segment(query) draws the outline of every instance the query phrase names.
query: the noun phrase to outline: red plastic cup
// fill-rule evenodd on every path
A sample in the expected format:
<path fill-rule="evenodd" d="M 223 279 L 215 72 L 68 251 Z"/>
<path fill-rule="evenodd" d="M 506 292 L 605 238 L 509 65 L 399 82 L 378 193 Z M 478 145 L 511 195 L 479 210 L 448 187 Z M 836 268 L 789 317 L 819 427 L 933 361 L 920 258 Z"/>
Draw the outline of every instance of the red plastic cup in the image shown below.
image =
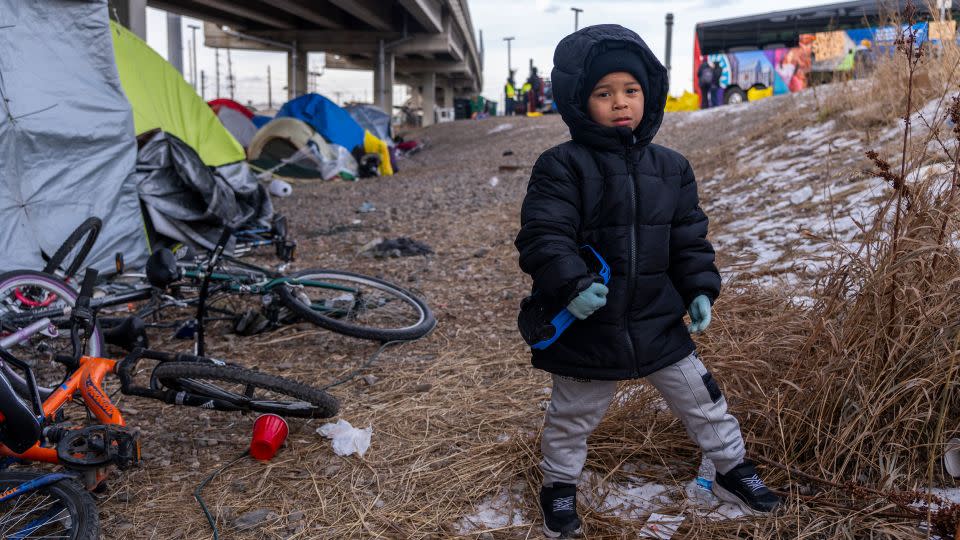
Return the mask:
<path fill-rule="evenodd" d="M 263 414 L 257 418 L 254 424 L 252 439 L 249 452 L 252 457 L 259 460 L 271 460 L 285 440 L 288 434 L 288 426 L 285 420 L 280 416 L 273 414 Z"/>

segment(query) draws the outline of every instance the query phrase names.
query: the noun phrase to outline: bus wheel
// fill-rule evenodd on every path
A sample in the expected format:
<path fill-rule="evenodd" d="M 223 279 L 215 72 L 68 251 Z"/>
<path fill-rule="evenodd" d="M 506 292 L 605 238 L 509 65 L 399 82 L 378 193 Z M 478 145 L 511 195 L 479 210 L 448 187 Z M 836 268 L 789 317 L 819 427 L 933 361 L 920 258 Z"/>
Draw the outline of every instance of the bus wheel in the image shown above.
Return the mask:
<path fill-rule="evenodd" d="M 747 97 L 745 92 L 738 87 L 729 87 L 724 90 L 724 100 L 725 104 L 738 104 L 743 103 L 747 101 Z"/>

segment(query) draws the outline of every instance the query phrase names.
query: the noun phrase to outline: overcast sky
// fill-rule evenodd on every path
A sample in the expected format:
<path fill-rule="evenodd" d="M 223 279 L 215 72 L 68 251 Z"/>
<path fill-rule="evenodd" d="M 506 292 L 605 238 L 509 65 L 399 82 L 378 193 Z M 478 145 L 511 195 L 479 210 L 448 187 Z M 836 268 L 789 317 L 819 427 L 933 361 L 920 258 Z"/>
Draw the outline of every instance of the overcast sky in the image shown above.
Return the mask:
<path fill-rule="evenodd" d="M 528 61 L 532 58 L 541 73 L 547 75 L 552 67 L 553 50 L 561 38 L 573 31 L 574 17 L 571 7 L 583 9 L 579 16 L 580 27 L 605 23 L 621 24 L 639 33 L 662 60 L 665 52 L 665 16 L 669 11 L 675 14 L 671 92 L 676 95 L 692 88 L 693 27 L 699 22 L 799 7 L 829 4 L 837 0 L 468 0 L 475 29 L 483 31 L 485 58 L 483 95 L 502 102 L 502 89 L 507 73 L 507 47 L 502 38 L 512 36 L 512 63 L 520 79 L 526 79 Z M 271 67 L 274 106 L 285 101 L 286 53 L 232 51 L 231 58 L 237 82 L 235 98 L 242 102 L 267 103 L 267 65 Z M 342 102 L 349 100 L 372 101 L 372 72 L 326 70 L 317 80 L 317 91 Z M 198 24 L 198 67 L 205 72 L 207 80 L 206 97 L 211 100 L 215 92 L 215 62 L 213 49 L 203 47 L 202 24 L 193 19 L 183 18 L 184 67 L 186 72 L 191 32 L 187 25 Z M 148 43 L 163 56 L 167 57 L 166 14 L 151 7 L 148 11 Z M 227 96 L 226 81 L 227 62 L 225 50 L 220 52 L 221 95 Z M 406 98 L 406 88 L 399 86 L 395 89 L 395 104 Z M 310 54 L 310 64 L 320 70 L 322 55 Z"/>

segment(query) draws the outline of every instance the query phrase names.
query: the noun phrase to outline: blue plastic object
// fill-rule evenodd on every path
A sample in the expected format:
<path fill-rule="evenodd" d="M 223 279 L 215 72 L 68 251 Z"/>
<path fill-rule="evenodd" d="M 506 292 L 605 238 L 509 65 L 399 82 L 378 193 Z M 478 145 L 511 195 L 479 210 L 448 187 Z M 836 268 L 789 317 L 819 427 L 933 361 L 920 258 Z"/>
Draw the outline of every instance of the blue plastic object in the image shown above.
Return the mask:
<path fill-rule="evenodd" d="M 554 329 L 554 333 L 552 337 L 534 344 L 531 348 L 537 350 L 542 350 L 552 345 L 573 322 L 578 319 L 564 307 L 550 322 Z M 609 283 L 611 272 L 610 267 L 597 251 L 588 245 L 584 245 L 581 249 L 586 252 L 595 256 L 598 264 L 597 273 L 601 278 L 605 285 Z"/>

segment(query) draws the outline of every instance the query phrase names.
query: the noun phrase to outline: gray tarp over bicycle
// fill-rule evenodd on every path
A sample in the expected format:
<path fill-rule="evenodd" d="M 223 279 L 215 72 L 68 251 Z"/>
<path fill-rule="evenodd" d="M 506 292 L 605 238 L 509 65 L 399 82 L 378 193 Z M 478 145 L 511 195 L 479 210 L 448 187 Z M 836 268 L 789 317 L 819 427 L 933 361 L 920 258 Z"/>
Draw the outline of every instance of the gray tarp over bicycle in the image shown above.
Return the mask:
<path fill-rule="evenodd" d="M 164 236 L 210 249 L 214 247 L 226 224 L 235 228 L 247 225 L 269 227 L 273 211 L 269 195 L 244 161 L 214 168 L 208 167 L 191 147 L 173 135 L 158 131 L 150 137 L 139 151 L 134 179 L 154 230 Z"/>
<path fill-rule="evenodd" d="M 114 252 L 123 251 L 129 264 L 140 266 L 146 259 L 146 243 L 135 183 L 127 180 L 134 169 L 137 151 L 131 108 L 122 89 L 114 59 L 110 31 L 106 0 L 48 0 L 42 1 L 0 0 L 0 270 L 44 267 L 41 251 L 52 255 L 68 233 L 90 216 L 101 216 L 105 226 L 87 261 L 100 269 L 112 269 Z"/>

